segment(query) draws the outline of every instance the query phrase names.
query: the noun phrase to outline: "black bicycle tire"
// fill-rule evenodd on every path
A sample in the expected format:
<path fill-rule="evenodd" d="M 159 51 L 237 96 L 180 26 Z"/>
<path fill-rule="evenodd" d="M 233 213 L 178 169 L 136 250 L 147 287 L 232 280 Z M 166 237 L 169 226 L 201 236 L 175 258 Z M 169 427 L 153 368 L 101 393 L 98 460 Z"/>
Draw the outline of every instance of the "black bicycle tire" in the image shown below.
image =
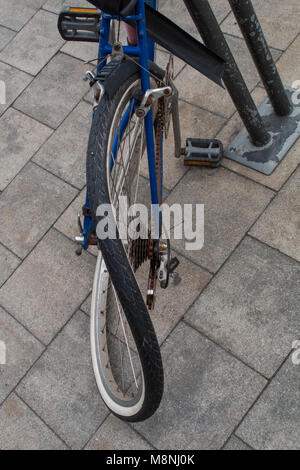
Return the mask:
<path fill-rule="evenodd" d="M 107 268 L 130 327 L 142 365 L 145 387 L 145 399 L 142 407 L 136 415 L 127 417 L 116 415 L 121 419 L 134 422 L 145 420 L 151 416 L 158 408 L 163 394 L 164 382 L 163 368 L 159 345 L 149 313 L 137 283 L 121 240 L 119 238 L 113 239 L 99 240 L 99 245 Z M 107 178 L 107 149 L 110 130 L 118 104 L 132 83 L 138 79 L 139 75 L 135 74 L 124 83 L 121 82 L 118 91 L 111 100 L 106 94 L 102 98 L 94 116 L 89 139 L 87 155 L 87 189 L 95 227 L 100 220 L 96 215 L 96 209 L 101 204 L 110 204 L 110 199 Z"/>

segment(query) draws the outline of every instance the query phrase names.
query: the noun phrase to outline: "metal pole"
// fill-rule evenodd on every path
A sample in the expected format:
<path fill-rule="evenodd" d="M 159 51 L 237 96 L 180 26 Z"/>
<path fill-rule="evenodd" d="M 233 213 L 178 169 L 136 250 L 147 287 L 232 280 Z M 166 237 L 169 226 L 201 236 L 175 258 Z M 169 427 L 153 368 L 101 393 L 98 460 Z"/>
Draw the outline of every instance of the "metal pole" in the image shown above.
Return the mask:
<path fill-rule="evenodd" d="M 260 115 L 233 56 L 222 31 L 207 0 L 184 0 L 186 6 L 204 42 L 210 49 L 221 57 L 226 61 L 226 66 L 223 81 L 232 99 L 249 134 L 254 145 L 259 146 L 264 146 L 270 141 L 271 137 L 267 131 Z"/>
<path fill-rule="evenodd" d="M 229 0 L 229 2 L 252 56 L 265 87 L 276 114 L 280 116 L 287 116 L 292 112 L 293 108 L 286 93 L 282 82 L 266 40 L 251 0 Z"/>

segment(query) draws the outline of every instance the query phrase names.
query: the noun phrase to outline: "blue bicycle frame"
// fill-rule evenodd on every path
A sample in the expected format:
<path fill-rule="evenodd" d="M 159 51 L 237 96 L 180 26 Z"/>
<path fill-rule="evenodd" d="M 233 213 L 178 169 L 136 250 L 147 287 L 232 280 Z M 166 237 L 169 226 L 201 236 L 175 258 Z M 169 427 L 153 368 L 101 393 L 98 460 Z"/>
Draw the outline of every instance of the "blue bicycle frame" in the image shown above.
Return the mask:
<path fill-rule="evenodd" d="M 144 4 L 145 2 L 153 8 L 157 7 L 157 0 L 138 0 L 135 15 L 124 17 L 120 17 L 116 15 L 102 14 L 98 57 L 102 58 L 112 53 L 113 46 L 109 43 L 109 39 L 111 23 L 113 19 L 124 21 L 135 21 L 137 25 L 137 32 L 138 42 L 137 46 L 123 46 L 124 54 L 138 58 L 140 65 L 141 86 L 144 93 L 151 88 L 148 60 L 154 60 L 154 54 L 155 44 L 147 36 L 145 18 L 145 9 Z M 156 239 L 160 231 L 159 202 L 155 158 L 155 147 L 152 109 L 150 109 L 145 118 L 145 131 L 148 160 L 152 205 L 154 212 L 154 216 Z M 88 237 L 91 233 L 93 229 L 92 219 L 85 215 L 84 220 L 83 241 L 82 245 L 84 249 L 88 249 Z M 130 115 L 130 109 L 128 109 L 121 121 L 119 137 L 116 140 L 121 139 Z M 107 61 L 102 60 L 98 67 L 99 74 Z M 117 145 L 113 145 L 112 158 L 112 162 L 114 159 L 114 154 L 117 150 Z M 89 208 L 89 203 L 88 194 L 86 194 L 86 207 Z M 162 175 L 159 183 L 162 190 Z M 162 155 L 162 141 L 161 143 L 161 157 Z M 111 163 L 111 170 L 114 164 Z M 162 167 L 159 172 L 162 173 Z"/>

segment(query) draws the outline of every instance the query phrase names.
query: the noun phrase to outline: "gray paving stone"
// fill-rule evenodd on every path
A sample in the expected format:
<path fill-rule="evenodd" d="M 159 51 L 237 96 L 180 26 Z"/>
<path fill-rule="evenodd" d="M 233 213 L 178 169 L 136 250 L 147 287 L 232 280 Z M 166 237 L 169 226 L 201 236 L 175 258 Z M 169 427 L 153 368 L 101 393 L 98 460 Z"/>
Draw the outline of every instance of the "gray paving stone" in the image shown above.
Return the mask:
<path fill-rule="evenodd" d="M 164 0 L 160 0 L 159 8 L 160 12 L 166 16 L 173 21 L 187 32 L 195 37 L 199 37 L 197 29 L 189 15 L 184 3 L 185 2 L 176 2 L 176 6 L 174 5 L 174 1 Z"/>
<path fill-rule="evenodd" d="M 4 27 L 5 26 L 0 26 L 0 51 L 10 42 L 15 35 L 16 33 L 13 31 Z"/>
<path fill-rule="evenodd" d="M 90 314 L 91 304 L 91 293 L 88 297 L 83 303 L 80 307 L 81 310 L 85 312 L 85 313 L 89 315 Z"/>
<path fill-rule="evenodd" d="M 1 13 L 0 18 L 0 22 L 2 25 L 12 29 L 18 31 L 23 27 L 25 23 L 29 21 L 32 16 L 34 15 L 44 2 L 44 0 L 27 0 L 25 5 L 23 0 L 9 0 L 9 2 L 6 0 L 0 0 L 0 9 Z"/>
<path fill-rule="evenodd" d="M 92 117 L 92 107 L 86 103 L 81 102 L 67 118 L 46 143 L 41 148 L 35 156 L 33 160 L 46 169 L 57 175 L 66 181 L 79 188 L 82 189 L 86 182 L 86 155 L 88 140 Z"/>
<path fill-rule="evenodd" d="M 300 166 L 298 168 L 285 185 L 268 208 L 263 214 L 251 230 L 251 234 L 271 246 L 278 249 L 282 252 L 300 261 L 300 236 L 299 232 L 300 220 L 300 208 L 299 204 L 300 192 Z"/>
<path fill-rule="evenodd" d="M 187 32 L 199 39 L 199 34 L 196 27 L 185 6 L 184 2 L 179 2 L 175 0 L 160 0 L 159 6 L 159 10 L 182 28 Z M 210 3 L 219 22 L 222 22 L 225 17 L 229 12 L 230 8 L 226 0 L 211 0 Z"/>
<path fill-rule="evenodd" d="M 42 352 L 44 348 L 41 343 L 37 340 L 8 314 L 0 306 L 0 341 L 4 342 L 6 346 L 6 364 L 0 364 L 0 374 L 1 378 L 0 387 L 0 403 L 7 397 L 12 390 Z M 1 437 L 0 439 L 0 449 L 1 447 Z"/>
<path fill-rule="evenodd" d="M 1 450 L 64 450 L 68 448 L 63 443 L 22 401 L 13 393 L 4 403 L 0 409 L 0 446 Z"/>
<path fill-rule="evenodd" d="M 72 203 L 63 213 L 59 218 L 55 224 L 54 227 L 69 238 L 74 241 L 75 237 L 79 234 L 79 230 L 77 222 L 77 216 L 82 213 L 82 207 L 85 203 L 86 191 L 85 187 L 78 195 Z"/>
<path fill-rule="evenodd" d="M 240 439 L 233 435 L 229 440 L 225 446 L 224 446 L 223 450 L 229 450 L 233 451 L 238 450 L 236 451 L 247 450 L 253 450 L 248 446 Z"/>
<path fill-rule="evenodd" d="M 271 377 L 277 369 L 290 350 L 293 340 L 300 336 L 299 298 L 299 282 L 300 268 L 297 263 L 274 250 L 248 237 L 244 240 L 189 311 L 186 316 L 187 321 L 266 376 Z"/>
<path fill-rule="evenodd" d="M 51 226 L 64 209 L 72 200 L 77 194 L 76 190 L 49 173 L 35 165 L 29 162 L 1 196 L 0 201 L 1 224 L 0 225 L 0 239 L 4 244 L 21 258 L 25 257 L 28 253 Z"/>
<path fill-rule="evenodd" d="M 174 328 L 181 319 L 194 300 L 198 297 L 211 278 L 210 274 L 176 253 L 173 253 L 172 256 L 176 256 L 180 262 L 179 266 L 176 270 L 176 274 L 170 279 L 169 285 L 167 290 L 161 289 L 158 284 L 156 293 L 155 308 L 151 313 L 151 317 L 160 345 Z M 149 272 L 149 264 L 145 263 L 137 272 L 137 277 L 140 287 L 146 296 L 148 286 Z M 89 300 L 82 308 L 88 308 Z"/>
<path fill-rule="evenodd" d="M 299 24 L 298 20 L 300 13 L 300 5 L 298 0 L 290 0 L 286 1 L 278 0 L 253 0 L 253 4 L 256 10 L 257 15 L 260 21 L 267 40 L 270 46 L 281 50 L 285 50 L 297 35 L 299 31 Z M 226 19 L 222 25 L 222 29 L 226 32 L 241 37 L 241 31 L 232 12 Z"/>
<path fill-rule="evenodd" d="M 0 287 L 17 267 L 19 265 L 20 261 L 18 257 L 8 250 L 1 244 L 0 245 L 0 263 L 1 267 L 0 276 Z"/>
<path fill-rule="evenodd" d="M 172 240 L 173 247 L 193 261 L 200 264 L 211 272 L 215 272 L 222 264 L 241 240 L 247 231 L 272 198 L 273 192 L 253 182 L 221 168 L 215 170 L 200 168 L 194 168 L 186 174 L 167 199 L 166 202 L 171 205 L 175 203 L 186 204 L 204 204 L 204 247 L 199 251 L 185 251 L 185 240 Z"/>
<path fill-rule="evenodd" d="M 300 382 L 299 365 L 294 365 L 289 358 L 282 368 L 269 385 L 236 431 L 237 435 L 247 442 L 255 449 L 278 450 L 300 450 L 300 410 L 299 406 L 300 396 Z"/>
<path fill-rule="evenodd" d="M 89 442 L 85 448 L 87 450 L 114 450 L 118 451 L 127 450 L 149 450 L 154 449 L 142 438 L 126 423 L 121 421 L 112 415 L 110 415 L 104 422 L 96 433 Z"/>
<path fill-rule="evenodd" d="M 26 87 L 32 80 L 32 76 L 25 73 L 9 65 L 0 62 L 0 80 L 5 83 L 6 95 L 6 104 L 0 104 L 0 116 L 2 115 L 18 96 Z"/>
<path fill-rule="evenodd" d="M 74 448 L 81 448 L 90 438 L 105 418 L 108 412 L 99 394 L 93 374 L 90 355 L 89 334 L 89 321 L 86 315 L 80 311 L 76 314 L 61 332 L 43 355 L 37 362 L 18 387 L 18 393 L 47 424 L 69 445 Z"/>
<path fill-rule="evenodd" d="M 281 57 L 277 64 L 278 70 L 285 85 L 291 87 L 292 87 L 294 82 L 299 80 L 300 74 L 300 35 L 295 39 L 295 40 L 290 46 L 284 53 Z M 299 83 L 297 87 L 299 90 Z M 299 93 L 298 96 L 299 99 Z"/>
<path fill-rule="evenodd" d="M 0 190 L 4 190 L 5 188 L 40 147 L 51 134 L 52 130 L 14 109 L 10 107 L 0 120 L 0 132 L 1 136 L 0 147 L 0 163 L 1 167 L 0 186 Z"/>
<path fill-rule="evenodd" d="M 51 13 L 40 10 L 20 32 L 15 37 L 0 54 L 0 59 L 30 74 L 35 75 L 39 72 L 64 43 L 57 30 L 57 16 Z"/>
<path fill-rule="evenodd" d="M 203 110 L 188 103 L 180 101 L 179 106 L 181 126 L 181 132 L 182 146 L 185 146 L 186 138 L 193 137 L 214 138 L 225 123 L 225 119 Z M 188 168 L 183 165 L 183 158 L 176 159 L 174 155 L 174 136 L 171 122 L 170 131 L 167 140 L 164 140 L 164 186 L 170 190 L 172 189 L 185 174 L 187 172 Z M 144 155 L 141 166 L 141 172 L 145 177 L 149 177 L 148 162 Z"/>
<path fill-rule="evenodd" d="M 98 58 L 98 50 L 99 48 L 98 43 L 69 41 L 71 42 L 66 42 L 66 44 L 62 47 L 61 51 L 74 57 L 85 61 L 89 61 Z M 96 62 L 94 62 L 88 66 L 92 69 Z"/>
<path fill-rule="evenodd" d="M 43 123 L 53 128 L 57 128 L 80 100 L 87 90 L 87 85 L 82 79 L 86 71 L 87 67 L 83 62 L 64 54 L 59 54 L 55 56 L 18 99 L 15 104 L 15 107 Z"/>
<path fill-rule="evenodd" d="M 86 252 L 80 257 L 75 256 L 73 243 L 55 230 L 51 230 L 44 238 L 13 275 L 0 290 L 0 304 L 10 312 L 36 336 L 44 343 L 49 343 L 56 334 L 88 295 L 91 289 L 95 262 L 93 257 Z"/>
<path fill-rule="evenodd" d="M 187 101 L 203 108 L 207 110 L 227 118 L 231 117 L 234 113 L 236 108 L 227 91 L 212 82 L 188 65 L 176 78 L 175 83 L 180 93 L 180 97 Z M 238 38 L 232 38 L 230 35 L 225 37 L 231 49 L 249 88 L 251 90 L 259 83 L 259 76 L 252 61 L 251 57 L 243 40 Z M 279 57 L 278 51 L 272 51 L 276 59 Z"/>
<path fill-rule="evenodd" d="M 82 7 L 94 8 L 93 7 L 88 1 L 84 0 L 71 0 L 73 1 L 67 0 L 47 0 L 43 6 L 44 7 L 42 8 L 55 13 L 60 13 L 61 9 L 67 7 L 65 6 Z"/>
<path fill-rule="evenodd" d="M 181 323 L 168 338 L 163 348 L 163 357 L 165 372 L 165 393 L 160 407 L 154 416 L 145 422 L 135 425 L 140 432 L 151 444 L 160 449 L 220 449 L 224 443 L 263 388 L 266 382 L 263 378 L 245 366 L 226 352 L 188 326 Z"/>
<path fill-rule="evenodd" d="M 273 173 L 269 177 L 252 169 L 234 162 L 233 160 L 225 159 L 224 160 L 222 165 L 227 168 L 238 173 L 254 180 L 276 191 L 280 190 L 284 184 L 292 174 L 300 163 L 300 139 L 291 149 L 277 167 Z"/>

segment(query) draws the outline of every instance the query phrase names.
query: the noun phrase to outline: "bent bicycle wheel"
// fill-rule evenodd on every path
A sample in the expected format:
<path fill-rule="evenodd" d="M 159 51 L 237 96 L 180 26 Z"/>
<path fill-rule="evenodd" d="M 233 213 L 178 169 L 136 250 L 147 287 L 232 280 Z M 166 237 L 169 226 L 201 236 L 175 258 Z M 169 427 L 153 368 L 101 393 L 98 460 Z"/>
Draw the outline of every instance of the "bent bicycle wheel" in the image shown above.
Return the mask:
<path fill-rule="evenodd" d="M 129 421 L 141 421 L 151 416 L 159 406 L 163 391 L 163 369 L 159 346 L 150 316 L 145 302 L 149 277 L 149 239 L 143 238 L 122 240 L 118 236 L 99 240 L 100 247 L 95 273 L 92 297 L 91 314 L 91 344 L 93 367 L 98 387 L 104 401 L 110 410 L 121 419 Z M 95 226 L 104 219 L 97 215 L 97 208 L 104 204 L 111 204 L 113 208 L 113 216 L 119 233 L 122 214 L 120 203 L 120 196 L 126 196 L 129 205 L 140 203 L 151 205 L 150 191 L 145 191 L 146 180 L 141 177 L 141 167 L 145 146 L 144 119 L 139 119 L 134 112 L 135 93 L 140 87 L 139 75 L 135 75 L 120 86 L 115 96 L 111 100 L 107 95 L 103 96 L 94 117 L 89 142 L 87 156 L 87 182 L 89 199 Z"/>

